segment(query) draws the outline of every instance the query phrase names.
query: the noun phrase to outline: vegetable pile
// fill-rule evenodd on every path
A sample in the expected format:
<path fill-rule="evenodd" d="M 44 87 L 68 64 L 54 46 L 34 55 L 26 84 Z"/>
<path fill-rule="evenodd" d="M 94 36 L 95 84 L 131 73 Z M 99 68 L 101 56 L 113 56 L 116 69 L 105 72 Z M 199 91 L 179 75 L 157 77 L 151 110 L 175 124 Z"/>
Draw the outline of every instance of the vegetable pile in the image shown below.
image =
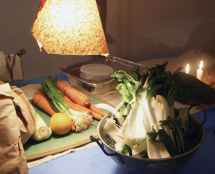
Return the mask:
<path fill-rule="evenodd" d="M 185 104 L 191 101 L 201 103 L 210 104 L 214 101 L 215 93 L 210 87 L 193 76 L 179 71 L 183 68 L 182 67 L 178 68 L 173 74 L 169 71 L 165 71 L 167 63 L 148 69 L 145 75 L 141 76 L 139 73 L 139 66 L 132 69 L 127 73 L 121 70 L 115 72 L 110 76 L 120 83 L 116 88 L 122 96 L 123 100 L 117 107 L 112 117 L 108 118 L 103 128 L 105 133 L 109 135 L 112 142 L 110 146 L 117 151 L 127 155 L 139 158 L 148 158 L 153 159 L 166 158 L 178 155 L 191 150 L 195 145 L 196 134 L 201 128 L 202 124 L 191 124 L 189 120 L 189 108 L 182 108 L 178 110 L 174 110 L 174 102 L 176 101 Z"/>
<path fill-rule="evenodd" d="M 64 113 L 68 115 L 71 119 L 73 124 L 70 131 L 81 132 L 90 128 L 94 126 L 93 119 L 101 120 L 106 114 L 106 112 L 99 108 L 92 102 L 90 100 L 87 95 L 79 91 L 75 88 L 67 85 L 62 82 L 57 80 L 57 75 L 55 79 L 48 77 L 44 77 L 45 83 L 41 83 L 44 92 L 37 91 L 33 98 L 33 103 L 38 107 L 44 111 L 49 115 L 52 116 L 57 113 Z M 37 129 L 35 133 L 32 138 L 38 141 L 49 138 L 52 132 L 46 124 L 46 131 L 45 126 L 44 120 L 42 124 L 42 118 L 37 113 L 35 117 Z M 43 130 L 50 133 L 45 134 L 45 133 L 39 134 L 40 127 L 43 127 Z"/>

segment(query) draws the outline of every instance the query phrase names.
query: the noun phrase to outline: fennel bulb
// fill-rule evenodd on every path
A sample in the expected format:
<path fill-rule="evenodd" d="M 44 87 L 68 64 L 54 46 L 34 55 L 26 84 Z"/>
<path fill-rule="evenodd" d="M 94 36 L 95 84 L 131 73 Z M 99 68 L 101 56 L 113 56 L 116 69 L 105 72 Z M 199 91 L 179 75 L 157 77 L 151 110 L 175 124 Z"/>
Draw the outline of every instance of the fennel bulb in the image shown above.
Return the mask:
<path fill-rule="evenodd" d="M 36 128 L 35 133 L 30 137 L 33 139 L 37 141 L 41 141 L 49 138 L 52 134 L 52 130 L 50 126 L 47 126 L 47 125 L 41 116 L 36 112 L 35 117 Z"/>

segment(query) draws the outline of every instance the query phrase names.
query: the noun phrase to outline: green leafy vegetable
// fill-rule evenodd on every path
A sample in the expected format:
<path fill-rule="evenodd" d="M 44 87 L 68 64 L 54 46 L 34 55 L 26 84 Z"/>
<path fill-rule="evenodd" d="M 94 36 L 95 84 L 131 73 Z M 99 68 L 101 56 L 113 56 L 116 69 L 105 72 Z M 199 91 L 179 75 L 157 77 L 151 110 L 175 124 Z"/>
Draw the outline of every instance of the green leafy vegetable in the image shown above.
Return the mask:
<path fill-rule="evenodd" d="M 186 121 L 185 129 L 181 126 L 183 126 L 182 121 L 183 121 L 182 118 L 178 117 L 177 117 L 174 119 L 170 117 L 168 117 L 168 120 L 160 121 L 161 125 L 162 126 L 169 125 L 171 130 L 173 130 L 174 138 L 175 136 L 178 152 L 178 154 L 181 154 L 190 150 L 194 147 L 199 140 L 198 136 L 200 135 L 199 132 L 201 129 L 202 125 L 197 123 L 189 123 L 188 120 L 184 120 Z M 171 147 L 168 147 L 168 144 L 171 142 L 167 143 L 166 143 L 163 141 L 168 151 L 170 150 L 168 149 L 174 146 L 172 144 Z M 161 136 L 160 134 L 158 135 Z M 152 140 L 154 141 L 153 138 Z M 160 133 L 160 129 L 159 132 Z"/>
<path fill-rule="evenodd" d="M 150 140 L 155 142 L 158 143 L 163 142 L 170 155 L 173 156 L 179 155 L 178 150 L 175 144 L 172 140 L 170 136 L 168 135 L 164 129 L 160 129 L 157 133 L 155 130 L 156 129 L 152 129 L 154 130 L 147 133 L 149 137 Z M 159 142 L 157 139 L 158 135 L 160 137 Z M 164 122 L 166 121 L 161 121 Z"/>
<path fill-rule="evenodd" d="M 126 155 L 132 156 L 132 151 L 130 147 L 131 146 L 129 146 L 125 144 L 121 153 L 125 154 Z"/>
<path fill-rule="evenodd" d="M 113 75 L 110 76 L 115 79 L 118 82 L 124 82 L 120 84 L 116 87 L 116 88 L 122 96 L 124 102 L 126 103 L 130 103 L 130 104 L 136 100 L 137 93 L 142 84 L 142 81 L 140 79 L 140 75 L 137 75 L 137 70 L 139 74 L 139 69 L 138 67 L 133 69 L 128 73 L 127 73 L 121 70 L 117 71 L 115 71 Z M 133 77 L 134 75 L 134 79 Z"/>
<path fill-rule="evenodd" d="M 188 103 L 189 101 L 203 103 L 208 105 L 212 103 L 215 97 L 215 93 L 213 89 L 209 86 L 195 77 L 186 73 L 180 71 L 182 67 L 178 68 L 174 73 L 168 72 L 170 71 L 165 71 L 167 63 L 165 63 L 161 65 L 156 65 L 156 67 L 153 67 L 149 69 L 147 74 L 143 75 L 143 78 L 146 80 L 149 76 L 148 91 L 148 96 L 151 94 L 157 95 L 161 95 L 166 98 L 166 99 L 169 104 L 170 105 L 177 101 L 184 104 Z"/>
<path fill-rule="evenodd" d="M 141 158 L 148 158 L 148 155 L 146 151 L 144 151 L 140 153 Z"/>
<path fill-rule="evenodd" d="M 116 88 L 122 96 L 123 101 L 116 107 L 119 114 L 114 116 L 107 121 L 104 127 L 104 132 L 110 136 L 115 142 L 114 146 L 116 151 L 133 156 L 138 158 L 147 157 L 151 159 L 167 158 L 181 154 L 193 148 L 199 140 L 199 131 L 201 125 L 191 123 L 189 117 L 189 108 L 182 108 L 178 110 L 174 110 L 174 102 L 188 103 L 190 101 L 211 104 L 215 97 L 215 92 L 207 85 L 191 75 L 181 72 L 182 67 L 180 67 L 174 72 L 166 71 L 166 67 L 167 63 L 150 68 L 145 75 L 141 76 L 138 67 L 133 68 L 127 73 L 121 70 L 115 72 L 110 76 L 120 83 Z"/>
<path fill-rule="evenodd" d="M 171 85 L 170 89 L 174 87 L 177 87 L 177 91 L 175 96 L 175 100 L 182 103 L 187 103 L 190 101 L 194 102 L 207 104 L 210 105 L 213 101 L 215 97 L 215 93 L 213 89 L 209 86 L 201 81 L 195 77 L 186 73 L 181 72 L 177 72 L 179 73 L 174 74 L 171 79 Z"/>
<path fill-rule="evenodd" d="M 115 148 L 114 144 L 110 144 L 109 147 L 113 149 L 115 149 Z"/>
<path fill-rule="evenodd" d="M 171 127 L 169 128 L 173 130 L 173 133 L 177 142 L 178 149 L 178 153 L 180 154 L 185 152 L 184 145 L 183 135 L 182 128 L 182 119 L 178 117 L 174 119 L 175 118 L 169 117 L 168 117 L 167 121 L 163 122 L 164 121 L 160 121 L 161 125 L 161 126 L 168 125 Z"/>
<path fill-rule="evenodd" d="M 194 123 L 187 125 L 187 127 L 184 133 L 184 142 L 185 152 L 186 152 L 190 150 L 197 145 L 197 144 L 201 138 L 199 132 L 201 130 L 202 126 L 202 124 Z"/>

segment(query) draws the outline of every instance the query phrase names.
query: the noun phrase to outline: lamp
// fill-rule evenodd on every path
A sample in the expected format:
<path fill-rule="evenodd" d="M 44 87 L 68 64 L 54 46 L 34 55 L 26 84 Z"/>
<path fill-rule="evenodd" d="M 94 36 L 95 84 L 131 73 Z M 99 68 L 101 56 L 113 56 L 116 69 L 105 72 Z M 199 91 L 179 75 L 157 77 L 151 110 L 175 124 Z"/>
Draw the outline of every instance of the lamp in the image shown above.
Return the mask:
<path fill-rule="evenodd" d="M 109 54 L 109 52 L 102 25 L 100 18 L 96 0 L 42 0 L 40 4 L 38 12 L 31 31 L 32 34 L 38 42 L 39 46 L 44 48 L 47 53 L 59 54 L 74 55 L 94 55 Z"/>

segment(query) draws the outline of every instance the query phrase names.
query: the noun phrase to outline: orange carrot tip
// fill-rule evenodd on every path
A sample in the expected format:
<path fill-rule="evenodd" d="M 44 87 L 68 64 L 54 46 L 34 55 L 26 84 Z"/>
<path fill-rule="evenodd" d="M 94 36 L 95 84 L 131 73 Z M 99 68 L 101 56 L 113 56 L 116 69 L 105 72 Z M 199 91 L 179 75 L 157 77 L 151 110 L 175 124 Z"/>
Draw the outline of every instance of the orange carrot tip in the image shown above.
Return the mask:
<path fill-rule="evenodd" d="M 51 116 L 55 114 L 56 113 L 57 113 L 52 107 L 49 102 L 47 97 L 46 94 L 42 93 L 38 91 L 39 92 L 36 92 L 33 98 L 33 103 L 38 107 L 48 114 L 49 115 Z"/>
<path fill-rule="evenodd" d="M 82 106 L 87 107 L 90 105 L 90 101 L 89 97 L 75 88 L 71 86 L 67 85 L 60 81 L 57 81 L 57 88 L 62 91 L 63 90 L 65 90 L 64 94 L 68 97 L 74 102 Z"/>
<path fill-rule="evenodd" d="M 97 105 L 95 105 L 92 101 L 89 106 L 89 108 L 90 110 L 103 116 L 107 115 L 107 113 L 102 109 L 106 109 L 101 107 L 101 108 L 97 107 Z"/>

